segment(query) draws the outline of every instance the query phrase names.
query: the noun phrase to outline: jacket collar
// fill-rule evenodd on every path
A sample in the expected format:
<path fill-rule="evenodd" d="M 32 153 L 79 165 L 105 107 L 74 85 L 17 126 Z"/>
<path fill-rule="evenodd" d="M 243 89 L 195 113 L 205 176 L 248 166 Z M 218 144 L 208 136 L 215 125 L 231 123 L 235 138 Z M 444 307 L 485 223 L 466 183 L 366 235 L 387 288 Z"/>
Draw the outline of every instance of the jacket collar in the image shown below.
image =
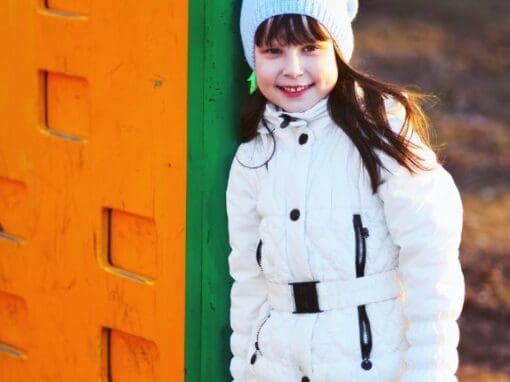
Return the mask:
<path fill-rule="evenodd" d="M 311 108 L 303 112 L 286 112 L 277 106 L 268 102 L 264 111 L 263 118 L 266 122 L 268 127 L 273 133 L 278 135 L 284 130 L 296 128 L 304 126 L 308 126 L 313 130 L 316 135 L 321 133 L 324 128 L 329 125 L 331 120 L 328 109 L 328 98 L 326 97 L 321 100 Z M 261 122 L 258 127 L 258 132 L 262 134 L 270 134 Z"/>

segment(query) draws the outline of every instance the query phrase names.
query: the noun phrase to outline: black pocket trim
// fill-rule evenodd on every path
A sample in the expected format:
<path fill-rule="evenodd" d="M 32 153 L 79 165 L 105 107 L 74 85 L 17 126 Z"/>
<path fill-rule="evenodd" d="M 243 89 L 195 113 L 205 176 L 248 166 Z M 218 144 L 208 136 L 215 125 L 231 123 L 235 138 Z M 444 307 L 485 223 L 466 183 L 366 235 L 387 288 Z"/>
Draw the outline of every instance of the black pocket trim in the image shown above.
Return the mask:
<path fill-rule="evenodd" d="M 360 305 L 358 308 L 358 314 L 359 330 L 361 354 L 362 359 L 361 366 L 364 370 L 370 370 L 372 367 L 372 363 L 370 360 L 370 355 L 372 348 L 372 336 L 369 319 L 367 314 L 365 305 Z M 356 277 L 363 277 L 366 263 L 366 239 L 369 235 L 369 230 L 365 227 L 363 227 L 361 216 L 362 215 L 356 214 L 353 217 L 353 223 L 355 235 L 355 255 Z"/>
<path fill-rule="evenodd" d="M 258 265 L 261 270 L 262 271 L 263 271 L 262 264 L 262 245 L 263 245 L 261 240 L 259 240 L 256 251 L 256 260 Z"/>

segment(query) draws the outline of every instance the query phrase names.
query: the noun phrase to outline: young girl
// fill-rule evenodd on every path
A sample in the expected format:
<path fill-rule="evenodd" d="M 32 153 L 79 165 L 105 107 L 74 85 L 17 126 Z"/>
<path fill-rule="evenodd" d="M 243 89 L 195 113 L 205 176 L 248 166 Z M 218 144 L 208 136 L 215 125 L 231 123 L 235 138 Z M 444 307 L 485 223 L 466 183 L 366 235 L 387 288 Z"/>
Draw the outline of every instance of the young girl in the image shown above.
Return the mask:
<path fill-rule="evenodd" d="M 357 13 L 358 0 L 244 0 L 241 13 L 241 34 L 247 61 L 255 71 L 257 87 L 242 114 L 241 129 L 242 142 L 232 163 L 227 193 L 230 245 L 229 267 L 234 281 L 231 292 L 231 372 L 235 382 L 350 382 L 354 381 L 403 382 L 444 382 L 457 380 L 459 330 L 457 322 L 464 300 L 464 282 L 458 256 L 462 222 L 462 207 L 458 191 L 451 177 L 438 162 L 427 141 L 427 123 L 418 104 L 418 95 L 366 76 L 348 65 L 353 49 L 351 22 Z"/>

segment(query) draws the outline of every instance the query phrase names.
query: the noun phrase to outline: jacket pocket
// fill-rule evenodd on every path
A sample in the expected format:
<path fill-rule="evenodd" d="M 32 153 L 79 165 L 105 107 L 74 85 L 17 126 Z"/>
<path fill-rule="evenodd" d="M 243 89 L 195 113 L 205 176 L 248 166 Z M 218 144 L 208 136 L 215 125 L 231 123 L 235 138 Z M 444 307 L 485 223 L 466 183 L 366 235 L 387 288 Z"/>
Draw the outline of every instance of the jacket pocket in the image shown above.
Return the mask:
<path fill-rule="evenodd" d="M 400 303 L 398 299 L 391 299 L 391 300 L 376 302 L 367 306 L 367 314 L 372 317 L 384 317 L 384 319 L 371 320 L 371 325 L 373 340 L 374 342 L 378 342 L 378 348 L 388 352 L 401 352 L 406 350 L 407 344 L 405 336 L 405 329 L 406 325 L 401 303 Z"/>

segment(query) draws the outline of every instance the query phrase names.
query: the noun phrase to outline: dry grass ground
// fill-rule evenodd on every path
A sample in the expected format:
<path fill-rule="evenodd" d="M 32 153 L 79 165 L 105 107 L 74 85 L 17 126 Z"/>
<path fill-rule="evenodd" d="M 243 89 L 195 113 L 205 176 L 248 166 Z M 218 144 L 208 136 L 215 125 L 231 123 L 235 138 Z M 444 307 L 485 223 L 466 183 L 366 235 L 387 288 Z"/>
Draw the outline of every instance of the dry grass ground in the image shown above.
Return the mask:
<path fill-rule="evenodd" d="M 435 131 L 436 142 L 445 144 L 442 156 L 446 168 L 452 173 L 462 193 L 465 211 L 465 221 L 461 257 L 466 280 L 466 301 L 460 322 L 461 330 L 459 379 L 463 382 L 510 382 L 510 228 L 510 78 L 510 0 L 383 0 L 360 0 L 360 12 L 355 24 L 356 45 L 353 65 L 381 79 L 416 88 L 439 97 L 440 102 L 427 108 Z"/>

